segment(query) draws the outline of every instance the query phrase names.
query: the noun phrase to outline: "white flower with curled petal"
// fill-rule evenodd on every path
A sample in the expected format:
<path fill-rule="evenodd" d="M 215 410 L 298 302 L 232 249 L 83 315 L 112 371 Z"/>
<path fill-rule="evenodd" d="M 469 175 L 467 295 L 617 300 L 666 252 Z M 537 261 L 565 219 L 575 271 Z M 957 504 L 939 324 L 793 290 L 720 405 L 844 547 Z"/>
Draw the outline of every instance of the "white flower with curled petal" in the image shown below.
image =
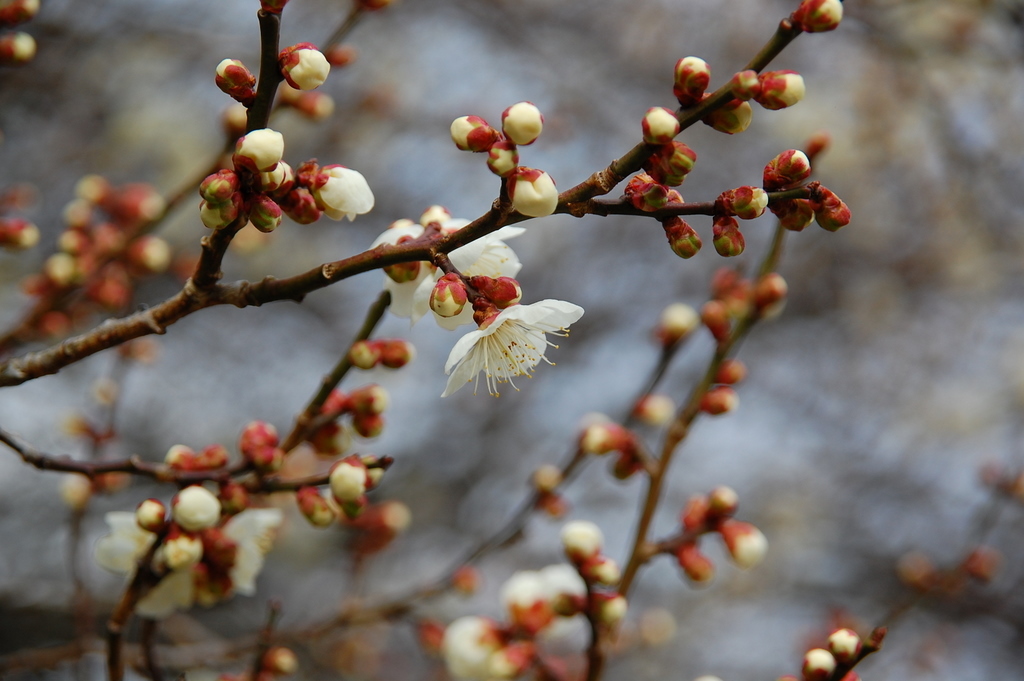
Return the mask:
<path fill-rule="evenodd" d="M 265 555 L 271 547 L 273 530 L 281 524 L 282 516 L 280 509 L 249 509 L 232 517 L 222 528 L 224 536 L 235 544 L 234 562 L 228 573 L 231 583 L 231 591 L 246 595 L 255 594 L 255 579 L 262 567 Z M 129 580 L 134 576 L 138 561 L 143 558 L 156 539 L 156 535 L 139 527 L 134 512 L 111 512 L 104 517 L 112 532 L 99 540 L 96 546 L 95 557 L 98 564 L 113 572 L 125 575 Z M 195 565 L 187 565 L 181 569 L 168 571 L 159 582 L 138 601 L 135 611 L 141 616 L 156 619 L 167 617 L 175 611 L 190 609 L 197 599 Z"/>
<path fill-rule="evenodd" d="M 478 385 L 480 371 L 485 374 L 487 387 L 490 394 L 497 396 L 497 384 L 507 382 L 515 386 L 512 379 L 519 376 L 529 376 L 542 360 L 550 364 L 545 355 L 548 346 L 557 347 L 547 339 L 546 334 L 566 335 L 568 326 L 580 319 L 584 312 L 580 306 L 563 301 L 549 299 L 526 305 L 512 305 L 487 319 L 482 326 L 462 337 L 453 348 L 446 363 L 445 372 L 450 376 L 442 397 L 448 396 L 475 379 Z"/>
<path fill-rule="evenodd" d="M 376 200 L 363 175 L 357 171 L 340 165 L 329 165 L 321 168 L 312 188 L 312 193 L 317 206 L 331 219 L 340 220 L 346 216 L 351 222 L 358 215 L 368 213 L 374 206 Z"/>

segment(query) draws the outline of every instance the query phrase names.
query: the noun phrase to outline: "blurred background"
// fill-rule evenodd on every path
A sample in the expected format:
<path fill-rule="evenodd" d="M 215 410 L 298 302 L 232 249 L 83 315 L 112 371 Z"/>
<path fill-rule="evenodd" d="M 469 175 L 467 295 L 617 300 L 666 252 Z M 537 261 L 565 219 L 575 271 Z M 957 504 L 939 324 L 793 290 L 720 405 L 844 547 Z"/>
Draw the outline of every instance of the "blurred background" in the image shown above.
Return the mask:
<path fill-rule="evenodd" d="M 1024 237 L 1020 192 L 1024 178 L 1024 5 L 1018 0 L 874 0 L 847 3 L 844 24 L 834 33 L 801 36 L 770 68 L 799 70 L 808 85 L 805 101 L 783 112 L 759 109 L 746 133 L 728 137 L 699 124 L 679 137 L 700 155 L 681 192 L 688 201 L 709 201 L 725 189 L 759 182 L 765 162 L 823 130 L 833 139 L 815 174 L 850 205 L 854 222 L 834 235 L 812 226 L 788 239 L 780 270 L 792 292 L 783 315 L 757 328 L 739 353 L 750 369 L 736 413 L 700 421 L 678 456 L 653 534 L 672 533 L 686 498 L 724 484 L 739 491 L 741 518 L 759 525 L 771 542 L 764 565 L 741 573 L 708 541 L 719 574 L 710 588 L 693 589 L 668 557 L 644 569 L 630 605 L 622 652 L 609 663 L 607 679 L 691 678 L 710 673 L 729 681 L 798 673 L 801 656 L 839 622 L 868 630 L 913 595 L 895 575 L 899 558 L 920 551 L 941 567 L 952 567 L 978 542 L 996 547 L 1005 557 L 993 583 L 923 600 L 894 620 L 884 650 L 858 670 L 868 679 L 981 679 L 1018 677 L 1024 618 L 1024 507 L 980 482 L 983 465 L 1010 475 L 1024 466 L 1020 415 L 1024 393 Z M 285 224 L 267 239 L 249 229 L 225 262 L 225 281 L 289 275 L 363 250 L 391 223 L 441 203 L 455 216 L 473 219 L 488 210 L 499 185 L 480 156 L 456 151 L 447 132 L 453 118 L 472 113 L 496 123 L 507 105 L 532 100 L 546 115 L 544 135 L 521 153 L 521 163 L 548 171 L 563 190 L 583 180 L 639 141 L 641 116 L 650 106 L 674 106 L 671 71 L 678 58 L 696 54 L 711 63 L 713 88 L 746 63 L 797 3 L 778 0 L 402 1 L 363 18 L 347 42 L 359 55 L 320 89 L 334 100 L 334 114 L 315 123 L 289 110 L 274 118 L 292 166 L 312 157 L 360 170 L 376 194 L 376 209 L 352 223 Z M 412 511 L 409 530 L 355 571 L 349 550 L 350 530 L 312 530 L 285 500 L 288 520 L 260 578 L 258 596 L 171 617 L 162 642 L 231 640 L 258 630 L 270 595 L 283 599 L 282 632 L 322 622 L 354 598 L 375 602 L 441 576 L 459 554 L 498 529 L 527 492 L 531 470 L 566 456 L 587 413 L 623 414 L 658 358 L 651 328 L 670 302 L 704 303 L 711 274 L 724 264 L 752 270 L 774 229 L 770 215 L 744 225 L 748 252 L 727 264 L 710 248 L 710 219 L 691 220 L 708 247 L 688 262 L 673 256 L 656 221 L 644 219 L 556 216 L 524 223 L 527 233 L 510 243 L 521 259 L 524 301 L 558 297 L 587 311 L 534 377 L 496 399 L 467 389 L 441 401 L 444 362 L 458 334 L 388 315 L 378 333 L 411 340 L 419 355 L 406 369 L 352 374 L 342 387 L 377 381 L 392 395 L 385 433 L 354 448 L 397 459 L 373 501 L 400 500 Z M 217 62 L 236 57 L 256 71 L 259 40 L 255 0 L 78 3 L 44 0 L 39 15 L 23 28 L 37 38 L 38 56 L 29 65 L 0 68 L 0 189 L 27 183 L 38 198 L 20 213 L 40 226 L 42 242 L 27 254 L 0 253 L 0 328 L 14 326 L 32 303 L 18 285 L 53 252 L 76 181 L 95 172 L 115 183 L 147 182 L 170 194 L 213 164 L 223 144 L 222 115 L 230 101 L 212 83 Z M 103 455 L 160 460 L 171 445 L 234 444 L 245 422 L 263 418 L 285 431 L 354 335 L 384 276 L 373 272 L 310 295 L 303 303 L 202 310 L 157 339 L 157 360 L 120 374 L 116 438 Z M 77 636 L 68 555 L 70 528 L 59 475 L 36 472 L 8 451 L 0 455 L 0 667 L 20 653 L 65 645 Z M 502 615 L 496 592 L 512 572 L 560 562 L 559 521 L 537 513 L 518 542 L 483 559 L 479 593 L 428 600 L 398 624 L 340 630 L 299 647 L 303 678 L 444 679 L 443 664 L 419 650 L 413 625 L 420 616 L 448 622 L 462 614 Z M 85 447 L 63 427 L 73 415 L 102 418 L 94 387 L 122 369 L 107 351 L 44 379 L 0 391 L 0 426 L 50 453 L 82 456 Z M 567 489 L 568 515 L 600 524 L 612 558 L 626 558 L 643 483 L 611 478 L 606 461 L 593 461 Z M 135 480 L 127 489 L 93 498 L 83 520 L 78 572 L 101 622 L 123 585 L 90 559 L 107 510 L 130 510 L 145 497 L 170 498 L 168 487 Z M 324 41 L 349 11 L 344 1 L 292 0 L 284 14 L 282 45 Z M 711 340 L 701 332 L 673 364 L 661 391 L 681 403 L 710 356 Z M 158 232 L 184 257 L 195 254 L 204 231 L 190 196 Z M 103 656 L 90 655 L 9 673 L 12 679 L 103 678 Z M 134 304 L 156 303 L 179 289 L 180 280 L 169 274 L 140 286 Z M 215 658 L 192 663 L 239 672 L 249 663 Z M 554 646 L 573 661 L 583 630 Z"/>

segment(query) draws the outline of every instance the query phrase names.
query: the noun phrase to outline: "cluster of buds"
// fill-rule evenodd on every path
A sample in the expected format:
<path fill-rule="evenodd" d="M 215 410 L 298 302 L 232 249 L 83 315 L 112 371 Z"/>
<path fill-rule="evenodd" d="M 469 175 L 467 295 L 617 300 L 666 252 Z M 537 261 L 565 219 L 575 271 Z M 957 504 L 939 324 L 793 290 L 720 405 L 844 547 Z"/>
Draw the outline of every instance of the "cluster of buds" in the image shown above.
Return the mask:
<path fill-rule="evenodd" d="M 823 228 L 829 231 L 835 231 L 851 222 L 851 213 L 845 203 L 833 192 L 817 183 L 811 183 L 808 187 L 811 193 L 809 199 L 790 199 L 772 202 L 769 208 L 778 218 L 783 227 L 792 231 L 801 231 L 814 219 Z M 765 167 L 763 173 L 763 188 L 768 191 L 779 191 L 796 187 L 809 178 L 811 173 L 811 165 L 807 154 L 798 150 L 787 150 L 773 158 Z M 815 151 L 820 152 L 825 143 L 819 141 L 819 147 Z"/>
<path fill-rule="evenodd" d="M 407 341 L 400 339 L 369 339 L 355 342 L 351 347 L 348 354 L 348 359 L 354 367 L 365 370 L 381 366 L 391 369 L 395 369 L 403 367 L 415 358 L 415 347 Z"/>
<path fill-rule="evenodd" d="M 376 487 L 382 478 L 385 470 L 384 463 L 375 456 L 364 456 L 350 455 L 335 463 L 330 470 L 329 479 L 330 490 L 342 513 L 349 519 L 357 518 L 368 507 L 369 503 L 366 493 Z"/>
<path fill-rule="evenodd" d="M 865 642 L 854 630 L 847 628 L 842 628 L 832 632 L 828 637 L 826 647 L 809 649 L 803 656 L 800 676 L 788 675 L 780 677 L 778 681 L 860 681 L 860 676 L 852 669 L 864 656 L 879 649 L 886 632 L 884 628 L 875 629 Z"/>
<path fill-rule="evenodd" d="M 612 588 L 619 583 L 621 573 L 618 563 L 602 553 L 604 540 L 601 530 L 594 523 L 587 521 L 574 521 L 566 524 L 562 529 L 561 538 L 565 553 L 587 586 L 589 601 L 581 604 L 589 609 L 589 616 L 605 627 L 614 627 L 624 618 L 627 607 L 626 599 Z M 564 612 L 572 613 L 571 603 L 563 605 Z"/>
<path fill-rule="evenodd" d="M 767 550 L 767 539 L 755 526 L 734 519 L 738 504 L 738 495 L 731 488 L 720 486 L 705 495 L 696 495 L 688 501 L 681 515 L 682 531 L 679 542 L 674 542 L 671 549 L 684 573 L 691 582 L 702 585 L 711 582 L 715 573 L 715 567 L 710 558 L 700 551 L 699 542 L 703 535 L 715 533 L 720 535 L 733 562 L 742 569 L 751 568 L 762 561 Z"/>
<path fill-rule="evenodd" d="M 23 250 L 31 248 L 38 243 L 40 236 L 39 228 L 29 221 L 22 218 L 12 217 L 0 217 L 0 248 L 11 250 Z"/>
<path fill-rule="evenodd" d="M 279 89 L 277 105 L 289 107 L 309 120 L 316 122 L 325 120 L 333 114 L 335 109 L 335 103 L 332 97 L 324 92 L 316 91 L 305 91 L 294 88 L 287 84 L 283 84 Z"/>
<path fill-rule="evenodd" d="M 558 193 L 553 180 L 546 172 L 536 169 L 520 166 L 518 147 L 532 144 L 537 140 L 543 129 L 544 118 L 540 111 L 533 103 L 523 101 L 508 107 L 502 114 L 502 123 L 500 131 L 488 124 L 486 120 L 478 116 L 465 116 L 458 118 L 451 124 L 450 133 L 453 141 L 460 150 L 488 154 L 487 164 L 491 172 L 507 180 L 509 197 L 515 210 L 530 217 L 543 217 L 553 213 L 558 204 Z"/>
<path fill-rule="evenodd" d="M 239 438 L 238 449 L 245 461 L 254 469 L 262 474 L 269 474 L 277 472 L 283 464 L 286 453 L 279 446 L 279 436 L 275 427 L 271 424 L 264 421 L 253 421 L 245 426 Z"/>
<path fill-rule="evenodd" d="M 27 63 L 33 59 L 37 48 L 35 40 L 29 33 L 19 31 L 0 34 L 0 65 L 15 65 Z M 37 14 L 40 6 L 40 0 L 0 0 L 0 28 L 10 28 L 30 20 Z"/>
<path fill-rule="evenodd" d="M 565 497 L 558 493 L 558 489 L 564 480 L 562 471 L 556 466 L 546 463 L 535 470 L 531 478 L 532 484 L 537 493 L 535 507 L 543 511 L 553 518 L 559 518 L 565 515 L 569 508 L 569 504 Z"/>
<path fill-rule="evenodd" d="M 602 415 L 595 415 L 580 434 L 578 446 L 582 453 L 601 456 L 616 452 L 617 456 L 612 467 L 612 474 L 619 479 L 627 479 L 644 468 L 641 456 L 640 441 L 632 431 Z"/>
<path fill-rule="evenodd" d="M 147 226 L 164 214 L 165 201 L 150 185 L 138 183 L 115 187 L 100 176 L 86 176 L 76 185 L 76 198 L 65 206 L 63 216 L 66 227 L 57 240 L 58 251 L 45 260 L 41 273 L 29 277 L 23 283 L 23 290 L 30 295 L 55 298 L 74 288 L 83 287 L 85 298 L 74 301 L 68 309 L 52 309 L 38 320 L 35 331 L 42 335 L 56 335 L 66 332 L 77 318 L 89 312 L 90 306 L 98 306 L 105 310 L 120 311 L 130 305 L 136 281 L 142 278 L 167 271 L 173 255 L 167 242 L 157 237 L 142 233 Z M 10 225 L 11 237 L 29 244 L 34 238 L 34 227 L 14 219 Z"/>
<path fill-rule="evenodd" d="M 467 303 L 472 299 L 472 304 L 478 324 L 482 324 L 485 319 L 508 307 L 519 304 L 522 298 L 522 290 L 517 280 L 511 277 L 503 276 L 498 277 L 474 276 L 464 279 L 460 274 L 452 272 L 441 276 L 434 285 L 429 298 L 429 307 L 438 317 L 445 318 L 456 317 L 462 313 Z"/>
<path fill-rule="evenodd" d="M 223 169 L 207 177 L 200 185 L 200 218 L 208 228 L 217 229 L 238 225 L 245 219 L 261 232 L 271 232 L 279 226 L 284 213 L 300 224 L 309 224 L 319 219 L 322 214 L 336 220 L 369 212 L 374 204 L 374 197 L 362 175 L 356 171 L 339 165 L 320 166 L 312 159 L 294 169 L 283 160 L 284 146 L 283 135 L 268 128 L 247 133 L 238 139 L 232 159 L 234 170 Z"/>
<path fill-rule="evenodd" d="M 262 655 L 254 681 L 272 681 L 277 678 L 294 675 L 299 669 L 298 658 L 291 649 L 281 646 L 272 646 Z M 216 677 L 216 681 L 252 681 L 251 673 L 242 674 L 222 673 Z M 278 4 L 283 6 L 287 0 L 279 0 Z M 270 3 L 264 1 L 264 6 Z"/>
<path fill-rule="evenodd" d="M 408 528 L 412 520 L 411 510 L 401 501 L 389 500 L 381 503 L 369 506 L 357 517 L 348 521 L 347 525 L 354 531 L 348 548 L 358 557 L 365 557 L 381 551 Z"/>
<path fill-rule="evenodd" d="M 382 433 L 385 424 L 383 414 L 389 405 L 390 399 L 386 390 L 377 384 L 367 384 L 348 393 L 336 389 L 331 392 L 321 408 L 321 417 L 327 421 L 313 432 L 308 439 L 317 455 L 326 458 L 335 458 L 345 453 L 351 447 L 353 430 L 360 437 L 369 439 L 377 437 Z M 344 416 L 350 416 L 349 425 L 338 420 Z"/>
<path fill-rule="evenodd" d="M 653 176 L 642 171 L 630 179 L 624 190 L 624 199 L 637 209 L 646 212 L 652 212 L 662 209 L 670 202 L 679 203 L 683 200 L 679 192 L 662 183 L 655 180 Z"/>

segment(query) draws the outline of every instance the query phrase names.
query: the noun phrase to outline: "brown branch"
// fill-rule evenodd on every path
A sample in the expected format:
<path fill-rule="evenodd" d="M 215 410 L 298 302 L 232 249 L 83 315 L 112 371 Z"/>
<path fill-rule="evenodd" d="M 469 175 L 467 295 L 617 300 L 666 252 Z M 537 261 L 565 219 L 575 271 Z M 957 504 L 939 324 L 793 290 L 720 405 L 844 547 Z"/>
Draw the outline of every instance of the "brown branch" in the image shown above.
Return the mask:
<path fill-rule="evenodd" d="M 270 113 L 279 84 L 284 80 L 278 62 L 281 18 L 279 14 L 266 12 L 261 9 L 257 12 L 261 37 L 261 52 L 259 76 L 255 98 L 247 113 L 246 132 L 266 128 L 269 122 Z"/>
<path fill-rule="evenodd" d="M 163 681 L 163 675 L 156 661 L 155 648 L 155 642 L 158 625 L 157 621 L 149 618 L 143 618 L 141 622 L 140 644 L 144 666 L 152 681 Z"/>

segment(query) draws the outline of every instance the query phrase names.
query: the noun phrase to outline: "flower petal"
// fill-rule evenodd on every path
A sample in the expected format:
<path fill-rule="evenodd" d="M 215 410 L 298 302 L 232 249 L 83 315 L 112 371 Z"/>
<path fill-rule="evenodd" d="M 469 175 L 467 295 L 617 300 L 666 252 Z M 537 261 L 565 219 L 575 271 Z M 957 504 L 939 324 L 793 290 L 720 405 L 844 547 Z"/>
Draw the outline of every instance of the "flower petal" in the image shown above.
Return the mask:
<path fill-rule="evenodd" d="M 283 519 L 280 509 L 249 509 L 233 517 L 224 528 L 224 534 L 237 544 L 235 563 L 230 572 L 235 591 L 244 595 L 252 595 L 255 591 L 255 579 L 262 567 L 264 554 L 268 552 L 271 547 L 274 529 L 278 527 Z"/>
<path fill-rule="evenodd" d="M 161 619 L 170 615 L 176 610 L 188 610 L 194 602 L 194 580 L 191 568 L 168 573 L 162 580 L 142 598 L 138 602 L 136 606 L 136 613 L 141 616 L 153 619 Z"/>

